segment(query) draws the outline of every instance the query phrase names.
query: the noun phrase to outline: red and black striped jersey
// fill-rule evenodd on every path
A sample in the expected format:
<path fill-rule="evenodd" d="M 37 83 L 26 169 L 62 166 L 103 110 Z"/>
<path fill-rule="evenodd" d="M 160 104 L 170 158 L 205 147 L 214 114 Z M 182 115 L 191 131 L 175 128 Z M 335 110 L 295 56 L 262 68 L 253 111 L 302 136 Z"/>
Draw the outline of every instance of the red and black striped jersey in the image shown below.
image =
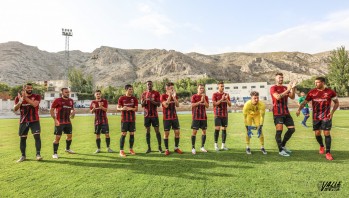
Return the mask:
<path fill-rule="evenodd" d="M 331 106 L 332 100 L 338 99 L 337 98 L 337 94 L 332 90 L 328 88 L 323 89 L 325 90 L 313 89 L 307 94 L 305 101 L 306 100 L 310 102 L 311 101 L 312 102 L 313 114 L 313 120 L 330 120 L 329 115 L 331 111 Z"/>
<path fill-rule="evenodd" d="M 156 102 L 160 102 L 160 96 L 159 92 L 152 90 L 151 92 L 147 91 L 143 92 L 141 99 L 142 100 L 146 100 L 145 105 L 143 105 L 144 109 L 144 117 L 158 117 L 157 106 L 150 102 L 152 101 L 149 100 L 152 100 Z"/>
<path fill-rule="evenodd" d="M 20 123 L 34 122 L 39 121 L 39 116 L 38 112 L 39 108 L 39 105 L 36 107 L 34 107 L 27 102 L 27 101 L 23 99 L 23 101 L 20 107 Z M 32 94 L 29 96 L 27 96 L 30 100 L 35 101 L 39 101 L 40 104 L 41 98 L 41 96 L 36 94 Z M 18 95 L 15 99 L 15 105 L 18 104 L 19 100 Z"/>
<path fill-rule="evenodd" d="M 53 108 L 55 109 L 56 119 L 58 120 L 59 124 L 70 124 L 71 122 L 70 118 L 71 112 L 74 108 L 74 102 L 71 98 L 65 99 L 62 98 L 58 98 L 54 100 L 51 106 L 51 108 Z"/>
<path fill-rule="evenodd" d="M 123 107 L 127 106 L 125 107 L 136 108 L 134 107 L 138 106 L 138 101 L 136 97 L 132 96 L 121 96 L 118 101 L 118 106 L 119 104 L 122 108 Z M 121 110 L 121 122 L 135 122 L 136 118 L 135 113 L 135 111 L 127 111 L 123 110 L 122 112 Z"/>
<path fill-rule="evenodd" d="M 101 104 L 102 107 L 107 108 L 108 108 L 108 101 L 104 99 L 99 100 L 101 101 L 94 100 L 91 102 L 90 109 L 91 111 L 93 108 L 93 104 L 95 107 L 95 112 L 94 110 L 95 118 L 95 125 L 106 124 L 108 124 L 108 120 L 106 111 L 105 111 L 101 109 L 99 104 Z"/>
<path fill-rule="evenodd" d="M 285 86 L 281 86 L 275 85 L 270 88 L 270 92 L 272 100 L 273 106 L 273 115 L 276 116 L 282 116 L 290 114 L 289 112 L 288 105 L 288 99 L 289 93 L 287 93 L 284 97 L 279 100 L 278 100 L 272 95 L 275 93 L 280 94 L 286 91 L 287 89 L 287 87 Z"/>
<path fill-rule="evenodd" d="M 223 101 L 218 105 L 214 106 L 214 116 L 217 117 L 228 117 L 228 111 L 227 107 L 228 107 L 227 101 Z M 217 92 L 213 94 L 212 99 L 213 102 L 216 102 L 222 99 L 223 95 L 225 94 L 224 92 L 222 93 Z M 227 100 L 231 101 L 230 100 L 230 97 L 228 96 Z"/>
<path fill-rule="evenodd" d="M 177 118 L 176 108 L 174 99 L 171 96 L 171 99 L 169 103 L 167 109 L 162 103 L 163 113 L 163 120 L 176 120 Z M 161 97 L 161 103 L 167 101 L 169 95 L 165 94 L 162 94 Z M 178 100 L 178 98 L 176 95 L 176 99 Z"/>
<path fill-rule="evenodd" d="M 200 101 L 199 105 L 194 107 L 192 107 L 192 119 L 195 120 L 207 120 L 206 110 L 205 103 L 206 102 L 201 102 L 202 96 L 197 94 L 196 94 L 191 97 L 191 103 L 198 103 Z M 205 100 L 208 104 L 208 98 L 209 97 L 205 96 Z"/>

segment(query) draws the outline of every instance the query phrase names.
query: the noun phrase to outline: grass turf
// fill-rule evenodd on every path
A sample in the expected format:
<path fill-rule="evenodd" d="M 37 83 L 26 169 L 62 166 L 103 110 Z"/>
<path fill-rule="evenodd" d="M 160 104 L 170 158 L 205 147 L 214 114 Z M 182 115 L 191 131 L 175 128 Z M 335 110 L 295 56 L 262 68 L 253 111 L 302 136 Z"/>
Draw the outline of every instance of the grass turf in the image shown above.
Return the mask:
<path fill-rule="evenodd" d="M 293 114 L 296 127 L 296 132 L 286 146 L 293 151 L 291 157 L 283 157 L 278 155 L 277 147 L 274 139 L 275 131 L 271 114 L 267 113 L 264 126 L 265 146 L 269 154 L 263 155 L 259 150 L 259 140 L 255 135 L 251 141 L 252 155 L 246 155 L 245 150 L 245 131 L 241 113 L 230 113 L 227 140 L 227 145 L 231 150 L 217 152 L 213 151 L 213 115 L 209 113 L 206 147 L 210 153 L 201 153 L 199 150 L 201 142 L 201 132 L 197 136 L 197 155 L 193 156 L 191 152 L 191 115 L 180 115 L 181 135 L 180 146 L 185 153 L 181 155 L 171 152 L 171 156 L 165 156 L 156 152 L 144 154 L 146 150 L 145 133 L 142 116 L 137 116 L 137 122 L 134 149 L 138 155 L 125 158 L 118 157 L 120 132 L 120 116 L 109 116 L 111 135 L 111 147 L 116 153 L 107 153 L 104 138 L 102 134 L 102 153 L 92 154 L 96 149 L 93 131 L 93 116 L 87 117 L 76 117 L 73 121 L 73 140 L 71 148 L 78 154 L 64 154 L 65 142 L 63 137 L 60 143 L 58 160 L 52 159 L 53 123 L 51 118 L 41 118 L 42 142 L 42 155 L 44 160 L 39 162 L 35 161 L 35 148 L 33 136 L 28 136 L 27 145 L 27 160 L 22 163 L 15 163 L 20 156 L 18 130 L 18 119 L 0 119 L 0 197 L 161 197 L 329 197 L 349 197 L 348 177 L 349 151 L 348 143 L 349 125 L 347 117 L 348 111 L 337 111 L 334 118 L 332 133 L 332 151 L 335 161 L 327 161 L 323 155 L 318 154 L 318 146 L 311 128 L 305 128 L 300 125 L 302 117 L 298 118 Z M 339 191 L 333 192 L 321 192 L 318 188 L 320 181 L 341 181 L 341 187 Z M 151 134 L 152 150 L 158 149 L 155 134 L 152 128 Z M 171 131 L 169 142 L 171 151 L 173 151 L 174 135 Z M 128 153 L 128 135 L 124 149 Z M 160 117 L 160 129 L 163 127 Z"/>

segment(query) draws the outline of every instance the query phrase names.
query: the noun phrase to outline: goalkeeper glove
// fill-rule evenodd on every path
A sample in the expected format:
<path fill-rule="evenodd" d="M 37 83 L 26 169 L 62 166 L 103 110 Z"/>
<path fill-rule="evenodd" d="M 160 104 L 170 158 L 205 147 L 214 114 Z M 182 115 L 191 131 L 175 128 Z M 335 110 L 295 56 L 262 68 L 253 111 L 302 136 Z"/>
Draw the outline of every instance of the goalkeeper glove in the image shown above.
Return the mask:
<path fill-rule="evenodd" d="M 247 129 L 247 133 L 250 139 L 251 137 L 252 139 L 253 132 L 252 134 L 252 130 L 255 128 L 252 126 L 248 126 Z"/>

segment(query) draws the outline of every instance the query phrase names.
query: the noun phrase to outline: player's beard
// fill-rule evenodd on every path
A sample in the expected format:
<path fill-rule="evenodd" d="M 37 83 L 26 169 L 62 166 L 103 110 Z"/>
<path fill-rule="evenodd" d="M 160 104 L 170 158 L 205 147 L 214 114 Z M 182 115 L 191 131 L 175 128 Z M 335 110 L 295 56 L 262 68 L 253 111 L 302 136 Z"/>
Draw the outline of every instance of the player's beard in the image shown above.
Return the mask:
<path fill-rule="evenodd" d="M 32 90 L 26 90 L 26 92 L 29 96 L 30 95 L 32 94 Z"/>
<path fill-rule="evenodd" d="M 69 96 L 67 96 L 63 95 L 63 98 L 69 98 Z"/>

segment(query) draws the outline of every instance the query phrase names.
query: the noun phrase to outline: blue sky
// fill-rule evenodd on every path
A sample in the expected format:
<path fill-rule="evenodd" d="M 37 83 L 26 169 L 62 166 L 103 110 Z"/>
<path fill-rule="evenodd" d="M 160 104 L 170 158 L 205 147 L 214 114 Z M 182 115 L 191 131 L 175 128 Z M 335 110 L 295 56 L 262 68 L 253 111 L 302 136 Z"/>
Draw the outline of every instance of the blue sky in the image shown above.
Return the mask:
<path fill-rule="evenodd" d="M 261 52 L 284 51 L 298 51 L 312 53 L 332 50 L 342 45 L 349 46 L 349 1 L 341 0 L 326 1 L 322 0 L 288 0 L 252 0 L 248 1 L 222 0 L 94 0 L 34 0 L 30 1 L 20 0 L 2 0 L 0 8 L 0 43 L 11 41 L 16 41 L 35 46 L 42 50 L 53 52 L 64 50 L 64 38 L 61 34 L 61 28 L 72 28 L 74 34 L 70 41 L 70 49 L 90 52 L 101 46 L 107 46 L 128 49 L 172 49 L 186 53 L 194 51 L 205 54 L 215 54 L 229 52 Z"/>

